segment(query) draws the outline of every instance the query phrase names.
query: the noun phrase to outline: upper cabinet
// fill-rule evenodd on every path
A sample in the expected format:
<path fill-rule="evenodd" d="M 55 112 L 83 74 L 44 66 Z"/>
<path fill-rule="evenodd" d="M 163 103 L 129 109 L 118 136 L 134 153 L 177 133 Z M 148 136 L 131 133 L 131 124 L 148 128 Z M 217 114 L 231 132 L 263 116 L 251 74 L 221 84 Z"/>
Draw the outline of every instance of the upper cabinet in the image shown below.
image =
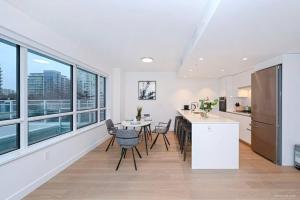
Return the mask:
<path fill-rule="evenodd" d="M 219 79 L 220 88 L 220 96 L 233 97 L 247 97 L 249 93 L 251 94 L 251 91 L 249 91 L 251 85 L 251 75 L 254 71 L 255 70 L 250 70 L 234 75 L 230 76 L 226 76 Z M 247 95 L 244 94 L 248 93 L 247 94 Z"/>

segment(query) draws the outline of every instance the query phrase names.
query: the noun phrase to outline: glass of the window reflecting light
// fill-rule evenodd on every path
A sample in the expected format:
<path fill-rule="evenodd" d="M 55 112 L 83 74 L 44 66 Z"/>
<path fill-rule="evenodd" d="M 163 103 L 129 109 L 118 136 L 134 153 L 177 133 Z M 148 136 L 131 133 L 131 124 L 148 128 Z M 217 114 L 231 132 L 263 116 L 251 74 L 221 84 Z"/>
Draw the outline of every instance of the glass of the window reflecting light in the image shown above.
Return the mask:
<path fill-rule="evenodd" d="M 19 126 L 18 124 L 14 124 L 12 125 L 0 126 L 0 155 L 6 153 L 20 148 L 19 141 Z"/>
<path fill-rule="evenodd" d="M 94 111 L 90 112 L 86 112 L 78 114 L 77 115 L 77 128 L 81 128 L 97 122 L 97 111 Z"/>
<path fill-rule="evenodd" d="M 100 110 L 100 121 L 102 121 L 106 120 L 106 110 Z"/>
<path fill-rule="evenodd" d="M 18 84 L 19 76 L 18 78 L 19 49 L 17 46 L 9 42 L 0 39 L 0 121 L 5 120 L 14 119 L 19 117 L 19 111 L 18 92 L 19 94 L 18 88 Z"/>
<path fill-rule="evenodd" d="M 97 107 L 97 75 L 88 72 L 84 70 L 78 69 L 77 72 L 77 110 L 82 110 L 93 109 Z"/>
<path fill-rule="evenodd" d="M 34 121 L 29 122 L 28 143 L 30 145 L 37 143 L 56 136 L 64 134 L 68 132 L 72 131 L 72 115 L 68 115 L 68 116 L 59 117 L 46 119 L 42 120 Z"/>
<path fill-rule="evenodd" d="M 106 98 L 105 100 L 106 94 L 106 89 L 105 91 L 106 83 L 106 79 L 105 77 L 101 77 L 100 75 L 99 80 L 100 84 L 99 93 L 100 108 L 105 108 L 106 106 Z"/>
<path fill-rule="evenodd" d="M 57 60 L 41 54 L 29 50 L 28 55 L 28 117 L 45 115 L 68 112 L 72 111 L 72 66 L 64 63 Z"/>

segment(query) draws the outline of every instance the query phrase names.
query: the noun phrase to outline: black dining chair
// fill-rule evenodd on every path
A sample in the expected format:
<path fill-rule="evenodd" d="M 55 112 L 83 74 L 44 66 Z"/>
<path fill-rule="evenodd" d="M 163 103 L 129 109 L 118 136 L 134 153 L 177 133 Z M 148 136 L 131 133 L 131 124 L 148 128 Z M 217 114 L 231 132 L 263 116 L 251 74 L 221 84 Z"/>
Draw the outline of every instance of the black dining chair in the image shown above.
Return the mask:
<path fill-rule="evenodd" d="M 125 156 L 128 149 L 131 149 L 134 163 L 135 170 L 137 170 L 136 161 L 135 159 L 134 148 L 138 154 L 141 159 L 142 157 L 136 146 L 139 144 L 139 133 L 134 130 L 130 129 L 132 130 L 117 130 L 116 136 L 117 140 L 117 143 L 120 145 L 121 149 L 121 155 L 120 159 L 116 168 L 116 172 L 119 168 L 120 164 L 122 160 Z"/>
<path fill-rule="evenodd" d="M 151 149 L 152 149 L 156 142 L 160 134 L 161 136 L 162 134 L 164 141 L 165 145 L 168 152 L 168 145 L 170 145 L 170 143 L 166 135 L 168 133 L 171 123 L 171 119 L 169 119 L 169 121 L 167 123 L 161 122 L 156 126 L 155 125 L 155 129 L 154 132 L 158 134 L 157 135 L 155 139 L 150 148 Z"/>
<path fill-rule="evenodd" d="M 106 153 L 111 145 L 112 146 L 113 146 L 115 139 L 116 134 L 118 129 L 119 128 L 115 126 L 120 124 L 121 123 L 114 124 L 112 120 L 111 119 L 107 119 L 106 121 L 106 125 L 108 133 L 111 135 L 112 135 L 112 137 L 106 149 Z"/>

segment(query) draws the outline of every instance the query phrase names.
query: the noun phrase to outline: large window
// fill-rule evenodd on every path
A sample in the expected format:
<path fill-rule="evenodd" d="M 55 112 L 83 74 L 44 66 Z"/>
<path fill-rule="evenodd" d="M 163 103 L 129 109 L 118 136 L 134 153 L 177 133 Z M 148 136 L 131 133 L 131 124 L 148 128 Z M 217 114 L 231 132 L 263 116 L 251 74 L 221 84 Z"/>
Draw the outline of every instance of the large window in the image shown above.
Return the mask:
<path fill-rule="evenodd" d="M 0 120 L 2 125 L 0 127 L 0 155 L 20 148 L 19 112 L 19 74 L 20 49 L 19 46 L 7 41 L 0 39 Z"/>
<path fill-rule="evenodd" d="M 100 109 L 100 121 L 102 121 L 106 120 L 106 78 L 101 76 L 99 78 L 99 86 L 100 84 L 99 93 Z"/>
<path fill-rule="evenodd" d="M 32 51 L 28 51 L 28 117 L 45 115 L 68 112 L 72 111 L 72 66 L 70 65 L 44 55 Z"/>
<path fill-rule="evenodd" d="M 77 116 L 77 127 L 80 128 L 97 122 L 97 75 L 86 71 L 81 69 L 77 69 L 77 110 L 79 111 L 83 111 L 84 109 L 84 112 L 79 113 Z"/>
<path fill-rule="evenodd" d="M 29 117 L 28 132 L 28 146 L 44 140 L 66 133 L 72 131 L 72 115 L 63 114 L 57 117 L 51 117 L 51 114 L 65 113 L 73 111 L 72 104 L 72 96 L 73 92 L 72 85 L 72 66 L 63 62 L 45 55 L 29 50 L 27 59 L 28 73 L 27 82 L 28 80 L 28 116 L 33 117 L 49 115 L 45 118 L 32 121 Z"/>
<path fill-rule="evenodd" d="M 53 142 L 59 141 L 64 138 L 67 138 L 72 135 L 67 133 L 73 132 L 75 135 L 78 129 L 103 121 L 109 116 L 106 99 L 106 77 L 99 74 L 93 73 L 78 66 L 74 63 L 42 53 L 14 43 L 0 38 L 0 155 L 13 151 L 17 151 L 8 155 L 9 159 L 16 154 L 20 155 L 31 151 L 31 148 L 35 149 L 50 144 L 48 141 L 52 138 L 56 137 Z M 39 142 L 39 145 L 32 147 L 30 146 Z M 65 136 L 57 137 L 61 135 Z"/>

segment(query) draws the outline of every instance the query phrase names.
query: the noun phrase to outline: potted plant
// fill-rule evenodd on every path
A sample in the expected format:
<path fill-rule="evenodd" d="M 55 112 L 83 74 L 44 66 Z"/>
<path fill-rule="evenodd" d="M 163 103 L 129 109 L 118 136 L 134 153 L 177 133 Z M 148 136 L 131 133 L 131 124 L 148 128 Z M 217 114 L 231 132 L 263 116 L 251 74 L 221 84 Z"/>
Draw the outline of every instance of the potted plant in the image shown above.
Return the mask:
<path fill-rule="evenodd" d="M 141 120 L 142 107 L 138 106 L 140 107 L 137 107 L 137 111 L 136 120 L 139 121 Z"/>
<path fill-rule="evenodd" d="M 218 99 L 213 100 L 209 100 L 209 98 L 205 98 L 207 99 L 201 99 L 199 100 L 200 104 L 200 110 L 203 110 L 204 112 L 202 116 L 205 117 L 207 117 L 207 114 L 212 111 L 212 109 L 216 107 L 218 103 Z"/>

